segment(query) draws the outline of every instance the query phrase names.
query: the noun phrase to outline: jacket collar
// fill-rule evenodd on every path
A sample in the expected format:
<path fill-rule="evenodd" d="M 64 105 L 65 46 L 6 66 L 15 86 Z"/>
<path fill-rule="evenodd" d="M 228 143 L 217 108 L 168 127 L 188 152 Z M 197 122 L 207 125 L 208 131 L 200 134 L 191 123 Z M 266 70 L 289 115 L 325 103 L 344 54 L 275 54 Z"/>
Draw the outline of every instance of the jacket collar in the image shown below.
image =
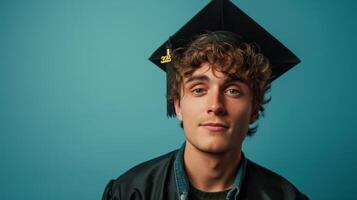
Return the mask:
<path fill-rule="evenodd" d="M 178 151 L 174 162 L 174 171 L 176 186 L 177 194 L 180 200 L 187 200 L 189 189 L 189 183 L 184 167 L 183 154 L 184 156 L 185 142 Z M 237 170 L 235 179 L 231 189 L 228 193 L 226 199 L 227 200 L 237 200 L 240 189 L 243 182 L 246 170 L 247 161 L 242 151 L 242 155 L 240 163 Z"/>

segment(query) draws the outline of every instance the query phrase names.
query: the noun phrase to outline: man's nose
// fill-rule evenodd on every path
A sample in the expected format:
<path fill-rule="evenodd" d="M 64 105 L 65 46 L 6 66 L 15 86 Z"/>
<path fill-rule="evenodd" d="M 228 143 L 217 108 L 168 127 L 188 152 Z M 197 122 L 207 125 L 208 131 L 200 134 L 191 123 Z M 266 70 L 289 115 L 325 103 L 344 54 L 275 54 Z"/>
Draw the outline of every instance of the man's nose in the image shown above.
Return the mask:
<path fill-rule="evenodd" d="M 225 115 L 227 112 L 225 107 L 224 96 L 223 92 L 219 91 L 211 91 L 211 94 L 209 95 L 208 96 L 209 99 L 208 100 L 207 110 L 208 114 L 223 115 Z"/>

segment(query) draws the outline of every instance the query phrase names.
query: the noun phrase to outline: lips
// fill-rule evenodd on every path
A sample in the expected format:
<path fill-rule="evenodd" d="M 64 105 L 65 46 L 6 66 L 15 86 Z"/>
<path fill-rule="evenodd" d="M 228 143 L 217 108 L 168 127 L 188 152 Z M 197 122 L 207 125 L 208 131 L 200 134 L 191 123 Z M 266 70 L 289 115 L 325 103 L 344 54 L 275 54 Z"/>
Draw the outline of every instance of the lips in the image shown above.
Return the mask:
<path fill-rule="evenodd" d="M 207 123 L 200 124 L 200 126 L 209 130 L 210 131 L 216 132 L 223 131 L 229 128 L 228 127 L 228 126 L 222 123 L 209 123 L 211 122 Z"/>

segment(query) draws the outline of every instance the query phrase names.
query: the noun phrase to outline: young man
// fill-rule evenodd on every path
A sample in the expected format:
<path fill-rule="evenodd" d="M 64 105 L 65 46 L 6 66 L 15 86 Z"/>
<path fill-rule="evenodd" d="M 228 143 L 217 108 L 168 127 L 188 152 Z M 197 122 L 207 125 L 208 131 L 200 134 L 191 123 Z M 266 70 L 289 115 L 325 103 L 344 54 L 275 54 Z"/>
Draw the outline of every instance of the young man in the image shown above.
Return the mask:
<path fill-rule="evenodd" d="M 225 200 L 258 199 L 267 200 L 284 199 L 293 200 L 308 198 L 284 178 L 265 168 L 258 165 L 247 159 L 241 151 L 242 143 L 245 137 L 254 133 L 257 127 L 250 127 L 264 111 L 263 105 L 269 101 L 264 96 L 272 81 L 300 61 L 296 56 L 229 1 L 215 0 L 210 3 L 187 24 L 155 52 L 150 59 L 156 64 L 167 72 L 168 82 L 168 116 L 177 116 L 185 133 L 186 141 L 180 149 L 141 164 L 131 169 L 117 179 L 109 182 L 103 194 L 103 199 L 120 199 L 125 200 L 140 199 L 165 200 L 178 199 L 182 200 L 209 199 Z M 256 44 L 261 45 L 262 54 Z"/>

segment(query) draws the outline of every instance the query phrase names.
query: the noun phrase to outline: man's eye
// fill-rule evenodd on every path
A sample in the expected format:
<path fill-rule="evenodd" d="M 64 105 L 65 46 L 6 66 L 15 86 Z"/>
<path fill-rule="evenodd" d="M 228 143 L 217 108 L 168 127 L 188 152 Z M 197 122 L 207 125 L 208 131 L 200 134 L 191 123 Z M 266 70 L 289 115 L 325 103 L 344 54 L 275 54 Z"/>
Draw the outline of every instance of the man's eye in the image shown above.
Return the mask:
<path fill-rule="evenodd" d="M 204 93 L 204 89 L 202 88 L 196 88 L 191 91 L 195 94 L 200 94 Z"/>
<path fill-rule="evenodd" d="M 230 96 L 235 97 L 239 97 L 241 94 L 240 90 L 231 88 L 230 88 L 226 90 L 225 89 L 225 93 L 229 95 Z"/>

